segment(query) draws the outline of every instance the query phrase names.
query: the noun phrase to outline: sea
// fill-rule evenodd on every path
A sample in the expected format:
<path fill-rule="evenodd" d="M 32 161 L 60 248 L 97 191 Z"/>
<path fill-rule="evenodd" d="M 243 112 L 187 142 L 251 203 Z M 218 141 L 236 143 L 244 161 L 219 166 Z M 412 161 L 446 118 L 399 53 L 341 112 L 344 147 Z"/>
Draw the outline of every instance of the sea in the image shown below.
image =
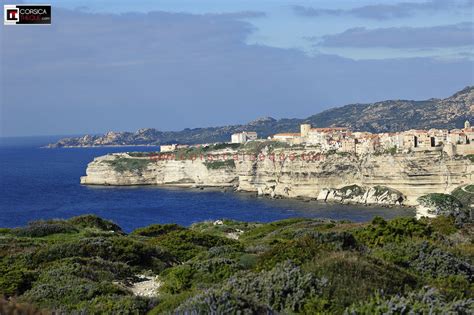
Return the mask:
<path fill-rule="evenodd" d="M 0 138 L 0 227 L 17 227 L 26 225 L 31 221 L 43 219 L 63 219 L 85 214 L 94 214 L 113 221 L 129 232 L 137 228 L 157 223 L 176 223 L 187 227 L 193 223 L 207 220 L 230 219 L 255 222 L 267 222 L 295 217 L 322 218 L 360 222 L 370 221 L 375 215 L 388 219 L 403 216 L 416 216 L 413 209 L 398 207 L 390 208 L 356 205 L 325 204 L 324 202 L 266 198 L 247 193 L 227 192 L 217 189 L 170 188 L 149 186 L 119 187 L 84 186 L 80 184 L 80 177 L 85 175 L 87 164 L 96 157 L 114 152 L 157 151 L 157 147 L 114 147 L 45 149 L 41 147 L 59 139 L 59 137 L 47 137 Z"/>

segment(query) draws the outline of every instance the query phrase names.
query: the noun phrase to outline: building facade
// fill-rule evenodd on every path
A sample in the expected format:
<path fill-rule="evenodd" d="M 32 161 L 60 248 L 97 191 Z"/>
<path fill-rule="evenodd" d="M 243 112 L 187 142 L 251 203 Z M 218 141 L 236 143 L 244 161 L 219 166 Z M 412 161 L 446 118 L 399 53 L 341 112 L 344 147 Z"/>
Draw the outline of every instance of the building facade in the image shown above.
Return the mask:
<path fill-rule="evenodd" d="M 312 128 L 310 124 L 304 124 L 300 125 L 300 133 L 282 133 L 276 134 L 271 138 L 276 141 L 286 142 L 292 144 L 304 144 L 320 147 L 322 151 L 327 151 L 334 150 L 344 152 L 352 152 L 358 154 L 363 154 L 381 152 L 397 152 L 420 151 L 432 150 L 433 151 L 444 151 L 450 155 L 457 154 L 463 155 L 474 154 L 474 130 L 469 121 L 465 121 L 463 129 L 455 129 L 451 130 L 443 129 L 415 130 L 408 130 L 403 132 L 374 134 L 367 132 L 352 132 L 347 128 L 342 127 Z"/>
<path fill-rule="evenodd" d="M 257 140 L 257 133 L 255 132 L 250 132 L 244 131 L 246 132 L 235 133 L 231 135 L 231 143 L 244 143 L 248 141 Z"/>

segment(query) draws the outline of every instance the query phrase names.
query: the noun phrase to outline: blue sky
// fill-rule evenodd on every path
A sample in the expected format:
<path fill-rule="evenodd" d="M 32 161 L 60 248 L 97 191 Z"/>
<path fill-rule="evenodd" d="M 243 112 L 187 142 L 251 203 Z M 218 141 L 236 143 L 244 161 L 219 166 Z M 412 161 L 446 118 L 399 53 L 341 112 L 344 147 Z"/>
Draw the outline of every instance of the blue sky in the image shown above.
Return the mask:
<path fill-rule="evenodd" d="M 284 117 L 305 117 L 331 107 L 352 103 L 376 101 L 386 99 L 424 99 L 432 97 L 446 97 L 474 81 L 473 52 L 473 0 L 393 1 L 222 1 L 195 0 L 181 1 L 81 1 L 64 0 L 50 2 L 53 7 L 53 26 L 4 26 L 0 27 L 1 61 L 0 136 L 94 133 L 116 130 L 133 130 L 149 127 L 165 130 L 243 123 L 261 116 Z"/>

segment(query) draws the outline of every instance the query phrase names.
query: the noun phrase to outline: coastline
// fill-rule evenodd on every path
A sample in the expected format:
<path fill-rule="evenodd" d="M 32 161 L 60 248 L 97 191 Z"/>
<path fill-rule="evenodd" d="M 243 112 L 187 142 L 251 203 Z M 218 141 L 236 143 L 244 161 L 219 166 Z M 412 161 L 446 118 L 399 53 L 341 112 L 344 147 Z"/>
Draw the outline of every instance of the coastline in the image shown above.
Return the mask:
<path fill-rule="evenodd" d="M 237 194 L 243 196 L 248 196 L 256 199 L 279 200 L 291 201 L 309 203 L 314 203 L 318 205 L 330 205 L 355 206 L 367 208 L 381 208 L 390 209 L 394 208 L 412 210 L 416 211 L 417 205 L 398 204 L 396 205 L 380 203 L 361 203 L 348 200 L 344 200 L 339 202 L 334 200 L 330 201 L 324 201 L 309 197 L 300 196 L 298 197 L 272 196 L 268 194 L 259 194 L 254 191 L 238 189 L 233 185 L 228 185 L 224 186 L 220 185 L 206 185 L 184 184 L 135 184 L 123 185 L 101 184 L 81 184 L 82 186 L 101 187 L 155 187 L 161 189 L 177 189 L 197 192 L 204 191 L 208 192 L 210 191 L 214 192 L 231 193 Z"/>
<path fill-rule="evenodd" d="M 161 145 L 141 144 L 132 145 L 134 144 L 128 144 L 126 145 L 94 145 L 74 146 L 53 146 L 47 145 L 39 147 L 39 148 L 44 149 L 59 149 L 64 148 L 68 149 L 85 148 L 105 148 L 109 147 L 114 148 L 118 147 L 118 148 L 122 147 L 126 148 L 127 147 L 155 147 L 159 148 L 160 146 Z"/>

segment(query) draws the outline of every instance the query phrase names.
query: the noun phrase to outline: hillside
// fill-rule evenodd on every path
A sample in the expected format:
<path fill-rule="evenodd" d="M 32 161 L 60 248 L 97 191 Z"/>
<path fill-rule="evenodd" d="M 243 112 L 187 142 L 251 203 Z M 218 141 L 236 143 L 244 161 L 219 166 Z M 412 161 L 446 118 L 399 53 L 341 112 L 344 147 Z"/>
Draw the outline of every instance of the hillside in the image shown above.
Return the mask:
<path fill-rule="evenodd" d="M 116 224 L 92 215 L 87 215 L 64 220 L 37 221 L 20 228 L 0 228 L 0 314 L 279 314 L 470 314 L 474 306 L 472 284 L 474 279 L 472 225 L 456 225 L 453 218 L 441 216 L 433 219 L 398 218 L 388 221 L 376 216 L 371 223 L 360 224 L 319 219 L 290 219 L 268 223 L 241 222 L 227 219 L 197 223 L 185 228 L 176 224 L 155 224 L 126 233 Z"/>
<path fill-rule="evenodd" d="M 66 138 L 48 146 L 51 147 L 86 146 L 119 145 L 154 145 L 174 143 L 190 144 L 228 141 L 232 133 L 243 131 L 256 131 L 262 139 L 280 132 L 295 132 L 299 130 L 299 125 L 304 122 L 310 122 L 313 126 L 322 127 L 337 126 L 348 127 L 355 131 L 384 132 L 393 132 L 414 129 L 445 128 L 451 129 L 461 127 L 465 119 L 474 120 L 474 86 L 470 86 L 445 99 L 431 99 L 422 101 L 404 100 L 390 100 L 367 104 L 352 104 L 327 110 L 304 119 L 284 119 L 276 120 L 270 117 L 261 118 L 247 124 L 217 127 L 186 129 L 179 131 L 164 132 L 151 128 L 140 129 L 136 132 L 109 132 L 102 136 L 87 135 L 82 137 Z"/>

